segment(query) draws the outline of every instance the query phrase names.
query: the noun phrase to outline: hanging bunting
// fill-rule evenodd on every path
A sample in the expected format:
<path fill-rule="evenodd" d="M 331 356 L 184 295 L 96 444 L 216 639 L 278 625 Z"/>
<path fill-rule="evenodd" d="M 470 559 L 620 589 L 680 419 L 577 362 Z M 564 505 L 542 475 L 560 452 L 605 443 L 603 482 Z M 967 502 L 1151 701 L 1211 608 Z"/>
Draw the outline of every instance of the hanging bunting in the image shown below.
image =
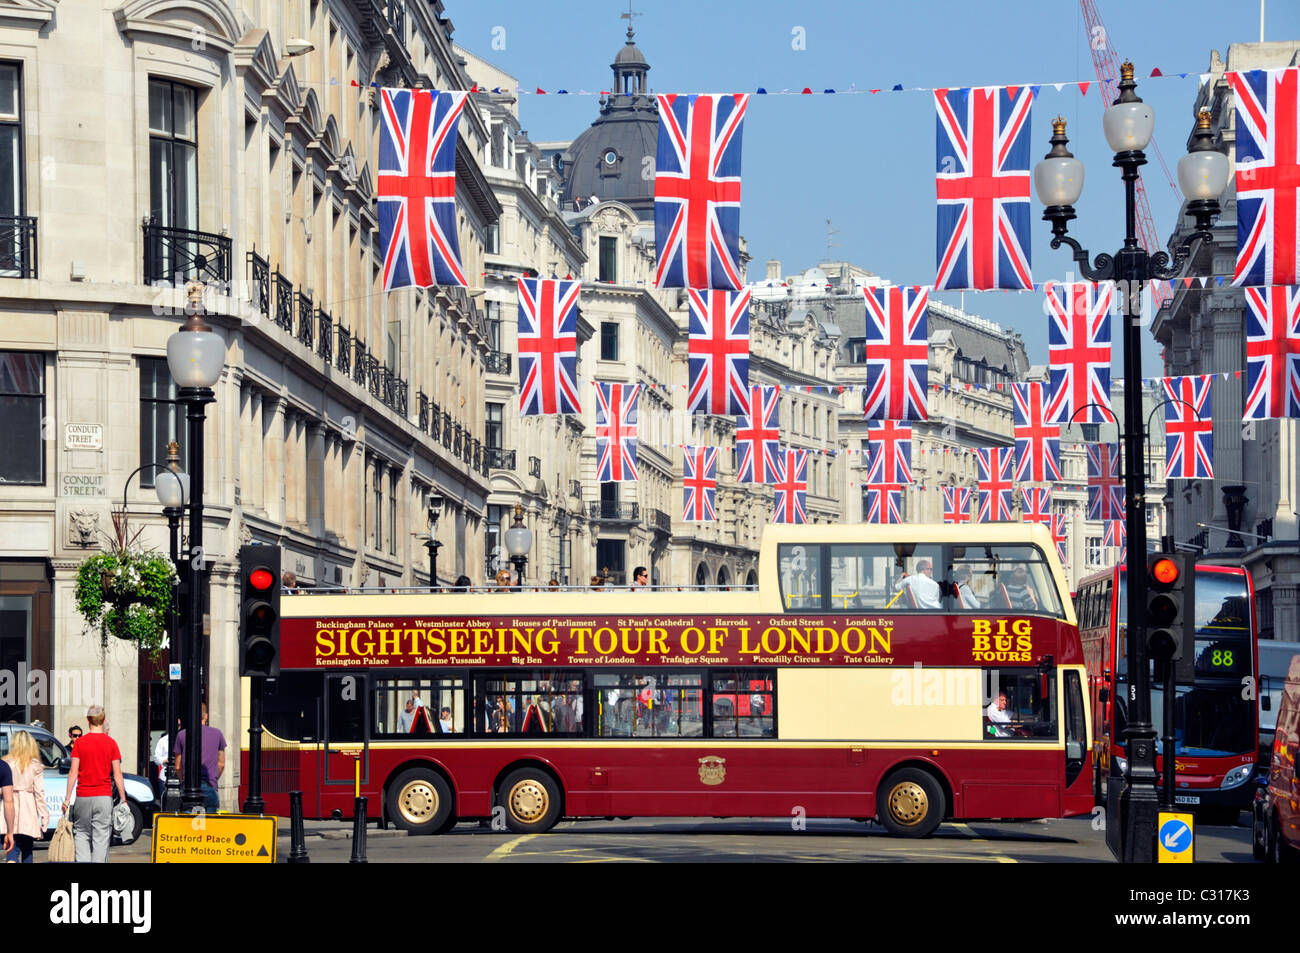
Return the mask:
<path fill-rule="evenodd" d="M 874 420 L 926 420 L 928 371 L 927 315 L 929 288 L 915 290 L 893 287 L 862 289 L 866 305 L 865 343 L 866 385 L 864 393 L 864 417 Z"/>
<path fill-rule="evenodd" d="M 1235 176 L 1237 198 L 1238 252 L 1233 285 L 1300 285 L 1300 244 L 1298 237 L 1300 210 L 1300 67 L 1227 73 L 1235 98 L 1237 124 Z"/>
<path fill-rule="evenodd" d="M 380 246 L 384 249 L 383 288 L 387 291 L 405 287 L 427 287 L 435 285 L 469 286 L 462 269 L 457 229 L 455 165 L 459 119 L 468 93 L 456 91 L 380 89 L 380 144 L 376 183 Z"/>
<path fill-rule="evenodd" d="M 751 292 L 748 288 L 735 292 L 690 288 L 687 294 L 689 309 L 688 365 L 689 379 L 687 400 L 689 413 L 724 414 L 749 414 L 748 372 L 750 347 L 749 328 L 749 308 Z"/>
<path fill-rule="evenodd" d="M 1165 407 L 1165 426 L 1167 450 L 1166 479 L 1213 478 L 1212 453 L 1213 424 L 1209 414 L 1209 400 L 1213 375 L 1166 378 L 1162 382 L 1167 400 Z"/>
<path fill-rule="evenodd" d="M 596 435 L 597 476 L 599 482 L 637 482 L 637 409 L 640 387 L 635 384 L 597 382 L 596 389 L 597 402 Z"/>
<path fill-rule="evenodd" d="M 521 415 L 558 414 L 580 414 L 576 371 L 578 346 L 576 313 L 580 290 L 580 282 L 545 279 L 518 278 L 518 358 Z"/>
<path fill-rule="evenodd" d="M 935 89 L 934 94 L 938 114 L 936 168 L 938 242 L 936 289 L 948 290 L 1032 287 L 1030 260 L 1030 114 L 1033 95 L 1032 89 L 996 88 Z"/>
<path fill-rule="evenodd" d="M 1114 422 L 1110 396 L 1110 373 L 1112 354 L 1110 316 L 1115 306 L 1114 284 L 1110 282 L 1088 283 L 1050 284 L 1045 288 L 1049 325 L 1049 369 L 1050 391 L 1047 407 L 1047 420 L 1052 423 L 1089 423 Z"/>
<path fill-rule="evenodd" d="M 689 447 L 684 447 L 683 482 L 684 506 L 682 519 L 687 522 L 716 521 L 717 466 L 718 449 L 714 447 Z"/>
<path fill-rule="evenodd" d="M 1245 292 L 1247 304 L 1247 337 L 1246 341 L 1247 379 L 1244 419 L 1260 419 L 1276 417 L 1300 417 L 1300 286 L 1273 286 L 1266 288 L 1247 288 Z"/>
<path fill-rule="evenodd" d="M 660 117 L 655 175 L 655 247 L 660 251 L 655 280 L 656 287 L 740 290 L 745 286 L 739 259 L 739 237 L 742 125 L 748 102 L 748 95 L 668 95 L 657 96 Z"/>

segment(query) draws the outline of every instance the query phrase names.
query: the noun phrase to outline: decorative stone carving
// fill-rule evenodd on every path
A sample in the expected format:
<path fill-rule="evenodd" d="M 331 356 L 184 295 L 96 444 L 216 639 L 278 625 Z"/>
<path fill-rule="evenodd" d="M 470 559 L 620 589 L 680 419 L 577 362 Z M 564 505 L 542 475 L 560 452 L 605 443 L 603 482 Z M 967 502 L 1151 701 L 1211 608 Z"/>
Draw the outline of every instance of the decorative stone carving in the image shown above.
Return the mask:
<path fill-rule="evenodd" d="M 84 509 L 77 509 L 69 512 L 69 519 L 70 539 L 73 545 L 88 547 L 94 545 L 99 531 L 100 512 Z"/>
<path fill-rule="evenodd" d="M 241 519 L 238 532 L 238 539 L 241 546 L 253 543 L 253 536 L 247 521 Z"/>

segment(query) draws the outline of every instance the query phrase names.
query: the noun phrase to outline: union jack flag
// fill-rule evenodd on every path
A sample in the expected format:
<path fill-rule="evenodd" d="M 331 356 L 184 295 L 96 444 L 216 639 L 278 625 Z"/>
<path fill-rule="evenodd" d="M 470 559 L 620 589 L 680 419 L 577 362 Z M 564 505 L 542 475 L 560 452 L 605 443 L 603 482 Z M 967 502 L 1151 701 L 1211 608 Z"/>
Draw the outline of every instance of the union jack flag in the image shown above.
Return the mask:
<path fill-rule="evenodd" d="M 774 503 L 776 523 L 802 524 L 807 522 L 806 510 L 808 450 L 786 449 L 781 452 L 780 470 L 775 487 Z"/>
<path fill-rule="evenodd" d="M 1106 523 L 1103 546 L 1108 547 L 1117 547 L 1121 550 L 1119 559 L 1121 563 L 1127 561 L 1126 530 L 1126 523 L 1122 520 L 1113 520 Z"/>
<path fill-rule="evenodd" d="M 928 353 L 927 326 L 928 288 L 910 289 L 892 288 L 863 288 L 867 319 L 865 327 L 866 388 L 864 392 L 864 417 L 875 420 L 927 420 Z"/>
<path fill-rule="evenodd" d="M 1011 521 L 1012 471 L 1013 452 L 1011 448 L 983 448 L 976 450 L 978 466 L 978 496 L 979 508 L 977 522 Z"/>
<path fill-rule="evenodd" d="M 637 481 L 637 406 L 640 385 L 597 382 L 596 454 L 597 458 L 597 480 L 601 482 L 633 482 Z"/>
<path fill-rule="evenodd" d="M 717 465 L 717 447 L 691 447 L 684 447 L 683 489 L 684 493 L 684 521 L 716 521 Z"/>
<path fill-rule="evenodd" d="M 1298 244 L 1300 193 L 1300 67 L 1227 73 L 1235 95 L 1236 133 L 1236 178 L 1238 233 L 1238 254 L 1233 280 L 1234 285 L 1300 285 L 1300 248 Z"/>
<path fill-rule="evenodd" d="M 937 289 L 1032 288 L 1030 244 L 1030 111 L 1034 92 L 1028 87 L 994 87 L 990 88 L 936 89 L 937 127 L 936 183 L 937 191 Z"/>
<path fill-rule="evenodd" d="M 901 524 L 903 520 L 901 512 L 901 486 L 894 484 L 880 484 L 867 487 L 867 510 L 864 522 L 875 524 Z"/>
<path fill-rule="evenodd" d="M 1244 419 L 1258 419 L 1274 417 L 1300 417 L 1300 286 L 1275 286 L 1261 289 L 1247 288 L 1247 392 Z"/>
<path fill-rule="evenodd" d="M 658 95 L 660 119 L 655 172 L 655 238 L 658 257 L 655 286 L 740 290 L 745 282 L 739 262 L 739 222 L 742 126 L 748 100 L 747 94 Z"/>
<path fill-rule="evenodd" d="M 750 386 L 749 414 L 738 415 L 735 440 L 740 456 L 737 481 L 764 484 L 777 483 L 782 465 L 780 445 L 779 416 L 779 387 Z"/>
<path fill-rule="evenodd" d="M 1014 429 L 1016 456 L 1016 481 L 1028 482 L 1061 481 L 1060 458 L 1060 425 L 1047 425 L 1044 421 L 1044 385 L 1040 382 L 1013 384 Z"/>
<path fill-rule="evenodd" d="M 456 179 L 455 164 L 459 119 L 465 102 L 466 92 L 394 89 L 380 89 L 381 134 L 377 182 L 380 244 L 384 248 L 383 289 L 440 285 L 468 286 L 460 260 L 455 201 Z"/>
<path fill-rule="evenodd" d="M 1176 479 L 1213 479 L 1212 452 L 1213 425 L 1210 415 L 1209 399 L 1213 375 L 1162 378 L 1163 387 L 1168 401 L 1165 405 L 1165 424 L 1167 451 L 1166 477 Z"/>
<path fill-rule="evenodd" d="M 1046 290 L 1049 319 L 1049 394 L 1045 417 L 1049 423 L 1114 422 L 1109 393 L 1112 343 L 1109 316 L 1115 305 L 1114 286 L 1112 282 L 1052 284 Z"/>
<path fill-rule="evenodd" d="M 1056 544 L 1058 555 L 1062 563 L 1068 562 L 1068 546 L 1067 519 L 1065 513 L 1052 513 L 1050 527 L 1053 540 Z"/>
<path fill-rule="evenodd" d="M 962 524 L 971 522 L 970 509 L 970 502 L 971 490 L 967 488 L 946 486 L 941 488 L 943 494 L 944 522 L 952 524 Z"/>
<path fill-rule="evenodd" d="M 1051 490 L 1046 488 L 1033 487 L 1031 488 L 1021 488 L 1022 504 L 1022 522 L 1050 525 L 1052 517 L 1051 506 Z"/>
<path fill-rule="evenodd" d="M 748 376 L 749 356 L 749 307 L 751 291 L 747 289 L 737 292 L 692 289 L 688 290 L 689 316 L 688 365 L 689 369 L 688 410 L 693 413 L 726 414 L 747 414 L 749 410 Z"/>
<path fill-rule="evenodd" d="M 1086 444 L 1088 459 L 1088 502 L 1087 519 L 1108 521 L 1124 518 L 1125 492 L 1120 480 L 1119 467 L 1119 449 L 1117 444 Z"/>
<path fill-rule="evenodd" d="M 912 484 L 911 459 L 912 427 L 902 426 L 892 421 L 885 421 L 878 424 L 868 424 L 869 453 L 868 458 L 868 484 Z"/>
<path fill-rule="evenodd" d="M 576 373 L 577 351 L 576 315 L 581 282 L 520 277 L 518 281 L 518 339 L 520 386 L 520 411 L 522 415 L 580 413 Z"/>

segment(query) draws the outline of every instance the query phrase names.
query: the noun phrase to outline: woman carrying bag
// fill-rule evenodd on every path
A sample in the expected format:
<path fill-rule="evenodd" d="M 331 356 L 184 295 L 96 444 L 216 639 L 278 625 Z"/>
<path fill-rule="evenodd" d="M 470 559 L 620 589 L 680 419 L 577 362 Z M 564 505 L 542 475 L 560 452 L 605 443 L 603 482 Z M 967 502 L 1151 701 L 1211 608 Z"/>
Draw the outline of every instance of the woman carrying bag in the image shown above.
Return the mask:
<path fill-rule="evenodd" d="M 43 786 L 43 768 L 36 743 L 28 732 L 20 731 L 12 736 L 10 754 L 5 759 L 13 773 L 15 820 L 13 832 L 13 847 L 6 856 L 6 862 L 32 863 L 33 859 L 33 842 L 42 837 L 49 823 L 49 814 Z"/>

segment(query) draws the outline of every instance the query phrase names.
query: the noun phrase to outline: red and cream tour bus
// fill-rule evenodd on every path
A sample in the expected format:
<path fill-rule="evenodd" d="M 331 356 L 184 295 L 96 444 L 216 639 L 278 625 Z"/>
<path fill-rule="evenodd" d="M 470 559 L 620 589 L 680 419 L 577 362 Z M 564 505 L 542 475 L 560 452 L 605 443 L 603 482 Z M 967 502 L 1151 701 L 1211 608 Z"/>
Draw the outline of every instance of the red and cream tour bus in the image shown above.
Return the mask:
<path fill-rule="evenodd" d="M 1252 580 L 1243 568 L 1203 564 L 1196 567 L 1194 620 L 1195 642 L 1194 684 L 1178 686 L 1175 704 L 1175 797 L 1177 804 L 1194 808 L 1204 822 L 1234 823 L 1240 810 L 1251 806 L 1255 785 L 1250 783 L 1258 761 L 1258 703 L 1256 698 L 1257 638 Z M 1099 800 L 1105 796 L 1105 776 L 1125 768 L 1123 734 L 1126 723 L 1127 669 L 1125 571 L 1114 567 L 1080 581 L 1075 601 L 1089 678 L 1089 699 L 1094 735 L 1094 789 Z M 1153 676 L 1151 711 L 1158 737 L 1163 735 L 1163 687 Z"/>
<path fill-rule="evenodd" d="M 459 821 L 497 816 L 514 832 L 542 832 L 562 817 L 692 816 L 877 818 L 893 834 L 924 837 L 944 819 L 1057 817 L 1089 813 L 1093 805 L 1084 661 L 1072 606 L 1053 543 L 1043 527 L 1006 523 L 961 527 L 941 525 L 823 525 L 764 528 L 756 591 L 542 590 L 285 594 L 281 600 L 281 676 L 267 687 L 263 725 L 263 795 L 270 813 L 287 814 L 289 790 L 302 790 L 307 817 L 351 814 L 355 771 L 371 815 L 420 834 L 446 831 Z"/>

